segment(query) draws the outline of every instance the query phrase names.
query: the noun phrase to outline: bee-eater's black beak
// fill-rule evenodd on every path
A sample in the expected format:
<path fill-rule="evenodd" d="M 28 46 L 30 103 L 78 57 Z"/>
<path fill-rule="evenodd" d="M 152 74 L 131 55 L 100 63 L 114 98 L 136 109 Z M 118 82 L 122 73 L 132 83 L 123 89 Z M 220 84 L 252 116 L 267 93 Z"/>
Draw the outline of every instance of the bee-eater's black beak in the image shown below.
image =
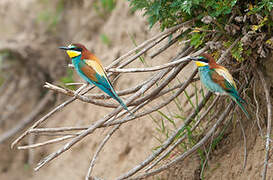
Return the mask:
<path fill-rule="evenodd" d="M 59 49 L 65 50 L 69 50 L 70 48 L 64 46 L 60 46 L 62 47 L 59 47 Z"/>

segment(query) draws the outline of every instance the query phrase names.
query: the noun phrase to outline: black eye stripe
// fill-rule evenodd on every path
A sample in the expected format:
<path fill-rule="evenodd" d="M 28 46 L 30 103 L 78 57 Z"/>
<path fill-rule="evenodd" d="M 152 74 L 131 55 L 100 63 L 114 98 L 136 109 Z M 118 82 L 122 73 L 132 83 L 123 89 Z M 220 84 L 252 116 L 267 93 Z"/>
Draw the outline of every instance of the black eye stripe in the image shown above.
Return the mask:
<path fill-rule="evenodd" d="M 208 60 L 202 57 L 198 59 L 200 60 L 199 61 L 207 63 L 210 62 Z"/>
<path fill-rule="evenodd" d="M 81 53 L 82 49 L 80 48 L 74 47 L 76 48 L 71 48 L 71 50 L 80 51 Z"/>

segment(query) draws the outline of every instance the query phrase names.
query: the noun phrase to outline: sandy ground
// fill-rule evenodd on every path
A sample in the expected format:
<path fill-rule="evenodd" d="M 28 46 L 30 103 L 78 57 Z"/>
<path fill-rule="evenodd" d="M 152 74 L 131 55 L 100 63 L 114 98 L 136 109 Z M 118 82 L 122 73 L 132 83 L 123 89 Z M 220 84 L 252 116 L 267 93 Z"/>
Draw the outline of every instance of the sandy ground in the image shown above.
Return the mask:
<path fill-rule="evenodd" d="M 128 2 L 124 1 L 118 1 L 117 6 L 112 13 L 103 19 L 96 13 L 92 7 L 92 3 L 88 1 L 80 1 L 80 4 L 70 2 L 70 8 L 66 7 L 64 11 L 62 19 L 54 35 L 60 38 L 64 45 L 74 42 L 82 42 L 102 60 L 104 65 L 108 65 L 119 56 L 134 48 L 130 35 L 134 36 L 138 44 L 151 37 L 155 34 L 159 32 L 157 26 L 150 30 L 147 23 L 140 12 L 133 14 L 129 11 Z M 15 180 L 29 179 L 30 180 L 46 180 L 50 179 L 67 180 L 84 179 L 86 173 L 92 156 L 102 139 L 109 129 L 105 130 L 98 130 L 93 134 L 86 138 L 67 152 L 37 172 L 33 172 L 32 165 L 27 165 L 28 151 L 10 150 L 9 145 L 11 140 L 0 146 L 0 179 Z M 145 117 L 137 120 L 137 123 L 128 123 L 122 126 L 113 136 L 103 150 L 94 169 L 93 175 L 107 179 L 113 179 L 134 167 L 152 153 L 152 149 L 159 145 L 159 142 L 153 137 L 158 135 L 156 131 L 155 124 L 150 117 Z M 264 150 L 264 140 L 260 137 L 256 126 L 253 121 L 249 122 L 243 122 L 246 129 L 248 156 L 246 169 L 243 171 L 244 147 L 240 127 L 232 127 L 224 140 L 214 152 L 208 162 L 209 168 L 205 170 L 205 179 L 260 179 L 260 174 L 263 166 Z M 46 124 L 47 127 L 76 126 L 89 125 L 104 116 L 106 112 L 110 112 L 110 109 L 102 108 L 77 101 L 70 105 L 50 119 Z M 185 179 L 199 179 L 200 170 L 200 160 L 196 154 L 167 171 L 149 179 L 172 179 L 176 180 Z M 28 0 L 23 3 L 20 0 L 18 6 L 11 6 L 15 5 L 4 0 L 1 5 L 9 6 L 9 12 L 13 12 L 16 15 L 29 12 L 26 18 L 32 18 L 32 20 L 25 20 L 28 25 L 35 18 L 35 14 L 45 7 L 52 7 L 53 5 L 40 4 L 35 1 Z M 122 76 L 117 82 L 116 89 L 119 90 L 133 86 L 150 75 L 137 73 L 137 75 Z M 175 56 L 182 46 L 176 43 L 174 46 L 155 59 L 147 61 L 149 65 L 157 65 L 169 61 L 171 57 Z M 35 149 L 34 154 L 34 164 L 47 155 L 61 147 L 62 143 L 57 145 L 50 145 L 43 148 Z M 4 19 L 0 20 L 0 24 L 4 24 L 9 27 L 18 28 L 18 20 L 15 19 L 11 21 Z M 9 37 L 20 32 L 15 30 L 9 31 L 5 28 L 0 31 L 1 34 L 5 34 Z M 273 162 L 270 158 L 268 173 L 269 179 L 273 179 Z M 107 35 L 111 42 L 109 45 L 102 43 L 100 36 L 102 34 Z M 58 57 L 63 57 L 63 60 L 68 59 L 63 52 L 56 50 Z M 36 26 L 39 32 L 43 34 L 42 29 L 43 25 L 40 21 Z M 144 67 L 140 60 L 130 66 Z M 30 5 L 35 5 L 32 13 L 27 10 Z M 64 97 L 60 96 L 58 103 L 64 102 Z M 176 111 L 173 104 L 168 107 L 172 111 Z M 186 70 L 191 71 L 193 66 L 189 66 Z M 182 73 L 179 77 L 183 78 L 187 75 Z M 154 118 L 159 118 L 158 114 L 154 114 Z M 75 73 L 75 79 L 80 80 Z M 99 92 L 97 89 L 91 92 Z M 21 10 L 16 11 L 19 6 Z"/>

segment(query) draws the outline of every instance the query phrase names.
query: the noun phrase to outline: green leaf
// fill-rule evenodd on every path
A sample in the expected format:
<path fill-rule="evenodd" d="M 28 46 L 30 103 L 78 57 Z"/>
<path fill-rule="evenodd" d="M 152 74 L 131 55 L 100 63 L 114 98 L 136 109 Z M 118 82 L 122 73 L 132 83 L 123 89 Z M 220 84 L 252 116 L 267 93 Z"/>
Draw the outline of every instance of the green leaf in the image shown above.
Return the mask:
<path fill-rule="evenodd" d="M 191 36 L 191 43 L 190 44 L 196 48 L 197 48 L 201 45 L 202 45 L 204 39 L 205 33 L 193 33 Z"/>
<path fill-rule="evenodd" d="M 243 51 L 243 46 L 242 42 L 238 42 L 232 49 L 231 51 L 232 57 L 236 59 L 237 61 L 242 62 L 244 59 L 242 55 Z"/>

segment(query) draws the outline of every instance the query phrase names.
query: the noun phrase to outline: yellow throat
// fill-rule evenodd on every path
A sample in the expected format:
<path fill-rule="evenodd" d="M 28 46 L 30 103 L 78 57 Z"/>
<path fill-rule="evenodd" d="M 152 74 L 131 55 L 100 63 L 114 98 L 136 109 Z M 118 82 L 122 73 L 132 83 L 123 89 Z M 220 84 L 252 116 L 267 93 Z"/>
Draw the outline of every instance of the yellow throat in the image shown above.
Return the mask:
<path fill-rule="evenodd" d="M 198 67 L 207 66 L 209 64 L 204 62 L 199 61 L 195 61 L 195 62 Z"/>
<path fill-rule="evenodd" d="M 68 50 L 66 51 L 70 58 L 73 58 L 80 55 L 82 53 L 77 51 L 72 50 Z"/>

